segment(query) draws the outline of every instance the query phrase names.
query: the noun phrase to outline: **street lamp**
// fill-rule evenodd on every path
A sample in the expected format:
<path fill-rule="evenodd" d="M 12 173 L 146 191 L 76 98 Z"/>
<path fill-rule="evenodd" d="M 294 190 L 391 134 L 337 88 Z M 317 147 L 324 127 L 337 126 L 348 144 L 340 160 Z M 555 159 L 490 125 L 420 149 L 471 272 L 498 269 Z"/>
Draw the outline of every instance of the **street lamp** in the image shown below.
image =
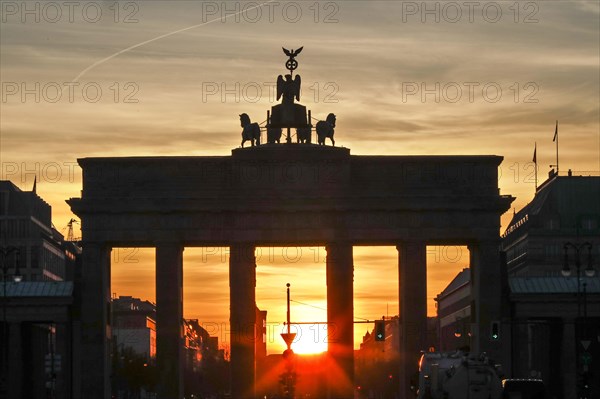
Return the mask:
<path fill-rule="evenodd" d="M 572 249 L 575 255 L 575 265 L 577 276 L 577 295 L 578 317 L 581 317 L 581 285 L 582 281 L 581 270 L 581 254 L 586 248 L 588 261 L 584 273 L 586 277 L 592 277 L 596 274 L 592 264 L 592 251 L 593 245 L 589 242 L 585 242 L 581 244 L 575 244 L 568 242 L 564 244 L 564 263 L 562 271 L 562 276 L 569 277 L 571 274 L 571 269 L 569 265 L 569 249 Z M 584 278 L 583 285 L 583 331 L 577 335 L 583 335 L 582 345 L 587 336 L 587 306 L 586 289 L 587 283 Z M 585 381 L 587 379 L 588 363 L 591 358 L 587 352 L 587 346 L 581 357 L 584 384 L 583 391 L 578 393 L 579 397 L 587 388 L 587 384 Z M 576 347 L 576 353 L 578 352 L 579 346 L 577 342 Z M 581 386 L 577 384 L 578 388 Z"/>
<path fill-rule="evenodd" d="M 463 327 L 462 318 L 458 317 L 456 317 L 455 326 L 454 336 L 459 339 L 462 335 L 463 331 Z"/>
<path fill-rule="evenodd" d="M 572 272 L 569 265 L 569 248 L 573 249 L 575 256 L 575 265 L 577 276 L 577 290 L 578 312 L 578 317 L 581 317 L 581 307 L 580 303 L 581 287 L 581 257 L 580 257 L 582 250 L 587 249 L 588 257 L 588 264 L 584 271 L 585 276 L 592 277 L 595 275 L 595 271 L 592 266 L 592 254 L 591 254 L 593 246 L 590 242 L 585 242 L 581 244 L 574 244 L 570 242 L 564 243 L 564 264 L 561 272 L 563 276 L 568 277 L 570 276 Z M 584 296 L 584 320 L 587 316 L 587 308 L 586 299 Z M 587 283 L 583 281 L 584 290 L 584 294 Z"/>
<path fill-rule="evenodd" d="M 290 398 L 294 397 L 296 378 L 296 374 L 294 371 L 294 351 L 290 348 L 297 333 L 291 333 L 290 329 L 291 325 L 290 296 L 290 284 L 286 283 L 287 291 L 287 333 L 282 333 L 281 335 L 287 345 L 287 349 L 283 353 L 283 357 L 285 364 L 286 371 L 280 376 L 280 382 L 283 388 L 285 397 Z"/>
<path fill-rule="evenodd" d="M 6 316 L 7 300 L 7 279 L 9 266 L 6 260 L 14 251 L 16 257 L 15 270 L 13 277 L 13 282 L 18 283 L 22 281 L 22 277 L 19 266 L 19 258 L 20 252 L 18 248 L 10 246 L 8 247 L 0 248 L 0 254 L 2 258 L 2 263 L 1 267 L 2 273 L 3 293 L 2 308 L 2 362 L 3 366 L 1 371 L 2 375 L 1 387 L 2 393 L 6 393 L 6 390 L 8 378 L 8 351 L 7 320 Z"/>

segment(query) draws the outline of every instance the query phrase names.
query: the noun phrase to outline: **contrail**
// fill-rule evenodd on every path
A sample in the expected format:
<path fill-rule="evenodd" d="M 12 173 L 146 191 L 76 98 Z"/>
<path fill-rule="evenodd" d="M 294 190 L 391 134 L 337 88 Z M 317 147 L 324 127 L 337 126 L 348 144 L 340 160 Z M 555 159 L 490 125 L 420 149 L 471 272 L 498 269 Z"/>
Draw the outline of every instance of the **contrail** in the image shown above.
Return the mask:
<path fill-rule="evenodd" d="M 113 54 L 95 62 L 80 72 L 71 82 L 76 82 L 89 71 L 98 66 L 122 54 L 134 49 L 158 40 L 183 32 L 189 30 L 197 28 L 222 19 L 222 16 L 199 24 L 194 25 L 170 32 L 166 33 L 128 47 L 118 51 Z M 235 16 L 252 9 L 259 8 L 268 3 L 275 1 L 276 0 L 269 0 L 235 13 L 225 15 L 224 20 L 231 16 Z"/>

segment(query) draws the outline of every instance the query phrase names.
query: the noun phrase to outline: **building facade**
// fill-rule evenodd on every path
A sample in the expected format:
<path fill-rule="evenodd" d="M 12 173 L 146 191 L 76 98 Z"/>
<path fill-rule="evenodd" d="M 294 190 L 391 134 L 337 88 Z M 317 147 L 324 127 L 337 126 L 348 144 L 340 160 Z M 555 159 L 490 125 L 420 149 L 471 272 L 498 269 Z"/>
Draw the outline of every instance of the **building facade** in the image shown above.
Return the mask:
<path fill-rule="evenodd" d="M 35 191 L 23 191 L 9 181 L 0 181 L 0 234 L 2 238 L 0 245 L 4 247 L 18 247 L 18 254 L 14 253 L 6 261 L 13 266 L 9 269 L 9 273 L 14 273 L 17 260 L 13 258 L 18 256 L 19 269 L 24 281 L 73 281 L 76 270 L 76 265 L 82 249 L 75 243 L 65 241 L 63 235 L 53 227 L 51 216 L 51 206 L 42 199 Z"/>
<path fill-rule="evenodd" d="M 78 333 L 76 318 L 79 313 L 76 302 L 79 292 L 75 282 L 80 271 L 81 249 L 76 242 L 65 241 L 63 235 L 54 228 L 51 219 L 51 207 L 34 191 L 23 191 L 9 181 L 0 181 L 0 246 L 2 250 L 3 282 L 0 286 L 0 294 L 2 302 L 2 321 L 0 325 L 1 358 L 0 381 L 0 396 L 12 399 L 32 399 L 46 397 L 70 398 L 73 388 L 73 362 L 80 354 L 72 350 L 72 337 Z"/>
<path fill-rule="evenodd" d="M 376 340 L 375 329 L 366 332 L 360 345 L 360 349 L 355 351 L 355 363 L 356 389 L 359 397 L 364 398 L 378 397 L 391 398 L 397 395 L 396 387 L 398 382 L 400 366 L 402 358 L 399 345 L 402 328 L 398 315 L 385 319 L 385 336 L 383 341 Z M 426 331 L 422 331 L 424 339 L 424 347 L 430 350 L 437 348 L 437 319 L 433 317 L 427 317 Z M 411 384 L 416 380 L 412 375 Z"/>
<path fill-rule="evenodd" d="M 580 397 L 600 397 L 600 290 L 600 177 L 574 176 L 569 172 L 567 176 L 553 175 L 538 188 L 532 201 L 514 215 L 502 237 L 501 249 L 505 255 L 505 281 L 499 282 L 506 297 L 507 313 L 501 322 L 510 326 L 510 336 L 499 336 L 498 340 L 511 349 L 511 364 L 505 366 L 512 378 L 539 378 L 544 380 L 551 398 L 574 399 Z M 454 332 L 460 333 L 467 327 L 458 316 L 470 314 L 471 305 L 465 300 L 470 292 L 470 274 L 466 268 L 437 296 L 441 343 L 442 350 L 453 350 L 469 343 L 471 338 L 453 336 Z"/>
<path fill-rule="evenodd" d="M 154 303 L 129 296 L 121 296 L 112 300 L 112 321 L 113 343 L 114 348 L 118 351 L 127 348 L 131 348 L 136 354 L 143 355 L 148 362 L 155 358 L 156 354 L 156 312 Z"/>
<path fill-rule="evenodd" d="M 532 201 L 514 215 L 502 238 L 502 248 L 506 255 L 508 276 L 560 276 L 564 263 L 564 245 L 568 242 L 577 243 L 590 242 L 592 246 L 592 258 L 596 260 L 600 259 L 600 177 L 590 176 L 575 176 L 571 174 L 567 176 L 553 175 L 538 188 Z M 587 262 L 587 251 L 586 258 L 581 257 L 582 262 Z"/>
<path fill-rule="evenodd" d="M 508 282 L 510 289 L 512 344 L 512 372 L 515 377 L 534 377 L 544 379 L 551 393 L 556 397 L 570 398 L 583 397 L 600 397 L 600 176 L 574 176 L 570 170 L 566 177 L 551 173 L 549 179 L 538 188 L 532 201 L 514 215 L 502 238 L 502 248 L 506 255 Z"/>
<path fill-rule="evenodd" d="M 62 398 L 71 399 L 73 381 L 72 376 L 74 359 L 81 355 L 74 352 L 71 344 L 74 335 L 73 320 L 74 307 L 73 282 L 40 281 L 33 282 L 24 281 L 0 284 L 0 296 L 7 306 L 1 311 L 3 316 L 0 358 L 0 398 L 17 399 Z"/>
<path fill-rule="evenodd" d="M 470 280 L 470 269 L 465 267 L 435 299 L 437 307 L 437 327 L 439 340 L 438 349 L 444 352 L 457 350 L 459 349 L 469 351 L 470 347 L 471 327 L 471 304 L 470 297 L 471 293 Z"/>

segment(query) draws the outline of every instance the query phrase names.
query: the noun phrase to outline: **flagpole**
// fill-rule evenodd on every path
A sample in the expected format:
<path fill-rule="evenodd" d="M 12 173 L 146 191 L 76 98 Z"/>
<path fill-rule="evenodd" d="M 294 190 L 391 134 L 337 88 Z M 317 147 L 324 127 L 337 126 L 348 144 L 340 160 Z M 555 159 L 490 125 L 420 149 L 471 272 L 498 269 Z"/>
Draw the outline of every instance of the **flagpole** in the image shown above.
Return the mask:
<path fill-rule="evenodd" d="M 559 173 L 559 146 L 558 127 L 558 119 L 556 122 L 555 132 L 556 146 L 556 168 L 557 176 Z"/>
<path fill-rule="evenodd" d="M 534 148 L 534 154 L 533 159 L 535 171 L 535 192 L 537 192 L 538 183 L 537 156 L 537 144 L 535 141 Z"/>

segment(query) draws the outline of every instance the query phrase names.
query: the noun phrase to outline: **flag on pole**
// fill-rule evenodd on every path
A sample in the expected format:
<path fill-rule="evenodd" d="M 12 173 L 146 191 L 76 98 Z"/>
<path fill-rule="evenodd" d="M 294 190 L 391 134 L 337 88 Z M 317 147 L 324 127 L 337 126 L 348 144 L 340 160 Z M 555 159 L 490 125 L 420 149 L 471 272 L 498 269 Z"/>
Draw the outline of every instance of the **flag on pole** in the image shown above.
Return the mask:
<path fill-rule="evenodd" d="M 555 134 L 554 132 L 553 142 L 555 142 L 557 138 L 558 132 L 558 121 L 556 121 Z"/>
<path fill-rule="evenodd" d="M 537 163 L 537 158 L 536 154 L 537 150 L 537 145 L 535 142 L 534 146 L 534 150 L 532 162 Z"/>

